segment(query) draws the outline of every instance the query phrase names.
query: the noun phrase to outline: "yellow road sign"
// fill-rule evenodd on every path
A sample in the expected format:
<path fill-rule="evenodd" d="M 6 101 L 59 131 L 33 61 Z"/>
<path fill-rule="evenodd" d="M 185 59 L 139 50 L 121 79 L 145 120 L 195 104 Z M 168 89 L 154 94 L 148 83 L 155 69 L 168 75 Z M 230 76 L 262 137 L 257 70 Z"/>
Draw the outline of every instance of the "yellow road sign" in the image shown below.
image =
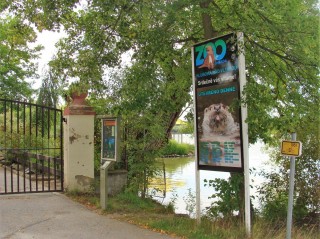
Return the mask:
<path fill-rule="evenodd" d="M 301 155 L 302 151 L 302 143 L 299 141 L 289 141 L 284 140 L 281 144 L 281 154 L 285 156 L 292 156 L 297 157 Z"/>

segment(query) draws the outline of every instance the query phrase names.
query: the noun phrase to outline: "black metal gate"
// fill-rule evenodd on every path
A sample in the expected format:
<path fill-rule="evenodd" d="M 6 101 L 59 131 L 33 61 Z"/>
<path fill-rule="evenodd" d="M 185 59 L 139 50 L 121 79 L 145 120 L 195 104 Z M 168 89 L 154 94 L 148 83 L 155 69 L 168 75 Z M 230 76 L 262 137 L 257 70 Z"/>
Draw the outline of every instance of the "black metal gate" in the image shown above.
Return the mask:
<path fill-rule="evenodd" d="M 62 111 L 54 108 L 33 104 L 31 103 L 0 99 L 0 194 L 32 193 L 41 192 L 63 191 L 63 153 L 62 141 L 63 125 L 62 127 L 63 118 Z"/>

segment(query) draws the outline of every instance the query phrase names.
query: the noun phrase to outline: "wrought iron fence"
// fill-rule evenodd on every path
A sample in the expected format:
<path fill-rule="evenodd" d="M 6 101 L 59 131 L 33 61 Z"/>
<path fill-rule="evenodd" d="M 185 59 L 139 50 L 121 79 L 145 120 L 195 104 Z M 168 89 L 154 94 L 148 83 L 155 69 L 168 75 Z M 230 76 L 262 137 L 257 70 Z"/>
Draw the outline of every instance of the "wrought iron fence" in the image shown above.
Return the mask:
<path fill-rule="evenodd" d="M 30 103 L 11 100 L 0 99 L 0 194 L 26 193 L 33 192 L 63 191 L 63 171 L 62 124 L 63 118 L 61 110 L 50 107 L 43 106 Z"/>

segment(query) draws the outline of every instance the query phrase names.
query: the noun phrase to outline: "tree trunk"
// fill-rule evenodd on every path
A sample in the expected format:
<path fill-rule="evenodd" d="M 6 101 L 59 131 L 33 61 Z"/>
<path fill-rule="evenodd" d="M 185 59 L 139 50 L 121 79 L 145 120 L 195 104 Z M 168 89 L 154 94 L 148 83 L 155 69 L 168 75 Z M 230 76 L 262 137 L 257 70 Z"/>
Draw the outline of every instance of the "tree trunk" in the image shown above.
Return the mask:
<path fill-rule="evenodd" d="M 204 32 L 204 38 L 207 39 L 213 38 L 218 36 L 218 32 L 213 28 L 211 15 L 205 10 L 209 8 L 209 5 L 213 3 L 213 0 L 202 0 L 204 1 L 200 2 L 200 6 L 203 10 L 202 16 L 202 21 Z M 242 176 L 243 180 L 240 184 L 238 199 L 239 197 L 239 215 L 242 221 L 244 220 L 244 202 L 245 204 L 244 197 L 245 193 L 244 188 L 244 176 L 243 178 Z M 237 173 L 230 173 L 230 177 L 235 177 Z"/>
<path fill-rule="evenodd" d="M 209 6 L 213 1 L 214 0 L 205 0 L 200 3 L 200 7 L 204 10 L 203 11 L 201 18 L 202 16 L 202 21 L 204 32 L 204 37 L 205 39 L 209 39 L 214 37 L 218 35 L 217 34 L 218 32 L 214 30 L 213 25 L 212 27 L 212 22 L 211 15 L 210 15 L 206 12 L 206 8 L 207 10 Z"/>

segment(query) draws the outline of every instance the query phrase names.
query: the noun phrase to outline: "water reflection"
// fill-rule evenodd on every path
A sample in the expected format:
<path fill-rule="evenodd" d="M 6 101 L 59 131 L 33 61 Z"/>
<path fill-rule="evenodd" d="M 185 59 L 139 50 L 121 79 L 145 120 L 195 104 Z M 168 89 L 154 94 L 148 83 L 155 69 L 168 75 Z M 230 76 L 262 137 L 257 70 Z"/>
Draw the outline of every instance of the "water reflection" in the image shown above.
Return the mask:
<path fill-rule="evenodd" d="M 163 163 L 165 164 L 166 174 L 166 195 L 161 194 L 164 191 L 154 191 L 155 199 L 166 205 L 176 197 L 175 207 L 176 205 L 176 213 L 180 213 L 187 214 L 185 198 L 188 194 L 188 190 L 191 189 L 191 191 L 195 196 L 195 161 L 194 156 L 190 158 L 172 158 L 158 159 L 159 168 L 162 168 Z M 223 179 L 228 179 L 230 174 L 225 172 L 210 171 L 202 170 L 200 172 L 200 196 L 201 200 L 200 205 L 202 211 L 211 204 L 212 200 L 207 198 L 215 192 L 213 188 L 204 187 L 204 179 L 211 180 L 218 178 Z M 256 172 L 263 171 L 270 171 L 269 158 L 268 154 L 263 150 L 264 146 L 260 141 L 254 145 L 250 145 L 249 149 L 250 161 L 250 168 L 255 170 Z M 258 196 L 255 187 L 259 186 L 265 180 L 262 176 L 252 175 L 250 177 L 255 180 L 249 184 L 254 187 L 251 190 L 251 195 Z M 163 175 L 159 175 L 155 180 L 155 188 L 162 184 L 161 190 L 165 189 L 163 184 L 164 182 Z M 256 208 L 259 208 L 258 197 L 252 202 Z"/>
<path fill-rule="evenodd" d="M 171 201 L 175 200 L 175 212 L 178 213 L 187 214 L 188 212 L 186 209 L 186 203 L 188 196 L 189 191 L 191 188 L 191 193 L 195 196 L 195 161 L 194 157 L 190 158 L 170 158 L 158 159 L 159 168 L 162 168 L 162 162 L 165 166 L 166 180 L 166 189 L 164 186 L 164 181 L 163 174 L 158 175 L 152 182 L 153 189 L 161 189 L 159 190 L 153 190 L 151 193 L 155 196 L 154 198 L 163 204 L 168 205 Z M 211 171 L 200 171 L 200 179 L 201 185 L 200 189 L 201 193 L 201 211 L 211 204 L 212 199 L 208 199 L 214 192 L 213 188 L 204 187 L 203 179 L 208 179 L 223 178 L 227 179 L 230 173 Z M 163 190 L 167 190 L 165 194 L 163 194 Z"/>

